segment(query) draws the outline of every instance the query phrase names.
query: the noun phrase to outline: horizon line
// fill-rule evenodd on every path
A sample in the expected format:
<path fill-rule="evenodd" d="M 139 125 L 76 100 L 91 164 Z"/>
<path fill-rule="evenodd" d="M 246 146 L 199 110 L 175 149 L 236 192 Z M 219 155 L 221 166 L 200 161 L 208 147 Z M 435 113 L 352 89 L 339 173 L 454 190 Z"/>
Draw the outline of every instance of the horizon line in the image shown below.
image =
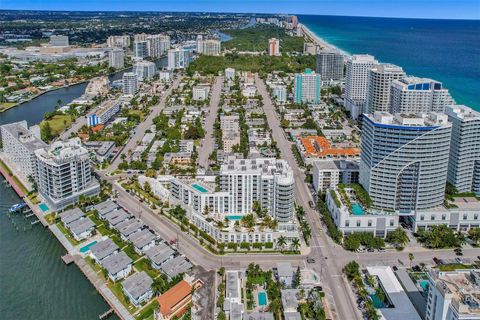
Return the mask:
<path fill-rule="evenodd" d="M 181 11 L 171 10 L 167 11 L 153 10 L 114 10 L 116 9 L 108 10 L 84 10 L 80 9 L 74 10 L 42 9 L 4 9 L 0 8 L 0 12 L 5 11 L 29 11 L 33 12 L 37 11 L 42 12 L 81 12 L 98 13 L 105 12 L 112 13 L 116 12 L 119 13 L 123 12 L 140 13 L 189 13 L 212 14 L 233 14 L 256 15 L 286 15 L 309 16 L 321 16 L 344 17 L 367 18 L 403 19 L 422 20 L 443 20 L 466 21 L 480 21 L 480 18 L 454 18 L 418 17 L 406 17 L 384 16 L 349 15 L 327 14 L 317 14 L 295 13 L 278 13 L 256 12 L 214 11 Z"/>

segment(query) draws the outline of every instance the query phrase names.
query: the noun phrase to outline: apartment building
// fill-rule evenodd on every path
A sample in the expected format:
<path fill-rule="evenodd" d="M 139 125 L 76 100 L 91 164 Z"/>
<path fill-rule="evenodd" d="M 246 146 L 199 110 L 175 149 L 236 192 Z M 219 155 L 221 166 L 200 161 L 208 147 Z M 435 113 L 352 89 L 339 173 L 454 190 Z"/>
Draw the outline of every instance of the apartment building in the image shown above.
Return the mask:
<path fill-rule="evenodd" d="M 86 116 L 87 120 L 87 126 L 91 127 L 100 124 L 105 124 L 114 117 L 113 116 L 119 112 L 121 107 L 121 102 L 118 100 L 109 100 L 105 102 L 91 113 Z"/>
<path fill-rule="evenodd" d="M 322 81 L 339 81 L 343 79 L 343 72 L 344 60 L 343 56 L 340 52 L 332 51 L 319 51 L 316 56 L 316 71 L 321 77 Z"/>
<path fill-rule="evenodd" d="M 306 69 L 304 73 L 299 73 L 295 74 L 294 87 L 294 99 L 295 103 L 299 104 L 304 103 L 312 103 L 316 104 L 320 103 L 321 93 L 321 76 L 310 69 Z"/>
<path fill-rule="evenodd" d="M 137 74 L 132 72 L 127 72 L 125 73 L 124 73 L 122 78 L 123 82 L 123 94 L 128 95 L 135 95 L 139 89 L 138 78 Z"/>
<path fill-rule="evenodd" d="M 338 184 L 345 184 L 358 183 L 359 175 L 359 160 L 329 160 L 315 160 L 313 163 L 313 180 L 312 182 L 314 187 L 317 192 L 323 192 L 329 189 L 336 189 Z"/>
<path fill-rule="evenodd" d="M 115 48 L 110 51 L 109 52 L 109 67 L 115 68 L 116 69 L 120 69 L 124 68 L 124 50 L 119 48 Z"/>
<path fill-rule="evenodd" d="M 389 112 L 390 108 L 390 99 L 392 83 L 395 80 L 399 80 L 407 76 L 401 67 L 391 64 L 380 63 L 369 70 L 368 77 L 368 83 L 366 101 L 366 112 L 372 114 L 377 111 Z"/>

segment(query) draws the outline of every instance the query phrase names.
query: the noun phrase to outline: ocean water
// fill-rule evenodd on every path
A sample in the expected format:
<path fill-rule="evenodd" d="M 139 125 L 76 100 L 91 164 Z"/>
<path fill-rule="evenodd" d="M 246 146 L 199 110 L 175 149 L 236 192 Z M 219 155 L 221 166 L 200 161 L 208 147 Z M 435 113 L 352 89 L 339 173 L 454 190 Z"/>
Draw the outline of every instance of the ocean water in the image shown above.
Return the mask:
<path fill-rule="evenodd" d="M 431 78 L 442 82 L 450 91 L 457 103 L 468 105 L 480 111 L 480 20 L 449 20 L 415 19 L 381 18 L 325 16 L 300 15 L 298 20 L 318 36 L 342 50 L 350 54 L 370 54 L 375 56 L 378 60 L 402 66 L 407 74 L 412 75 Z"/>

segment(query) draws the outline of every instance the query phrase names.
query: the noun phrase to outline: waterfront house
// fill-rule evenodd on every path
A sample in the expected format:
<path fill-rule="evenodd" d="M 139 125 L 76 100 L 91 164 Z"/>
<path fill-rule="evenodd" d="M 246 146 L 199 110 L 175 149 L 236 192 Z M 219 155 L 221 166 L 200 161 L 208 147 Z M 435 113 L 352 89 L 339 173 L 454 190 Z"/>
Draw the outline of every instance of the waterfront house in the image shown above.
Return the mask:
<path fill-rule="evenodd" d="M 91 236 L 95 228 L 95 224 L 90 218 L 86 217 L 83 217 L 69 224 L 68 227 L 70 231 L 75 239 L 75 240 L 80 241 L 85 239 Z"/>
<path fill-rule="evenodd" d="M 128 237 L 132 234 L 142 230 L 144 227 L 144 225 L 140 220 L 136 219 L 129 219 L 117 225 L 115 228 L 120 232 L 120 236 L 124 241 L 128 241 Z"/>
<path fill-rule="evenodd" d="M 95 262 L 100 264 L 102 260 L 106 258 L 119 252 L 119 248 L 110 238 L 106 238 L 108 239 L 98 242 L 90 247 L 90 255 L 95 261 Z"/>
<path fill-rule="evenodd" d="M 108 277 L 113 281 L 118 281 L 116 280 L 122 279 L 128 276 L 132 270 L 133 261 L 127 256 L 125 252 L 122 251 L 118 253 L 110 256 L 102 260 L 101 263 L 102 267 L 106 269 L 108 273 Z"/>
<path fill-rule="evenodd" d="M 166 274 L 169 280 L 182 273 L 184 273 L 188 271 L 192 268 L 193 265 L 183 256 L 178 256 L 174 258 L 167 261 L 161 265 L 161 271 Z"/>
<path fill-rule="evenodd" d="M 147 275 L 145 271 L 139 272 L 141 273 L 136 273 L 126 279 L 123 283 L 123 291 L 128 298 L 131 303 L 137 307 L 139 307 L 142 303 L 151 299 L 153 295 L 153 291 L 151 287 L 154 281 Z"/>
<path fill-rule="evenodd" d="M 65 226 L 67 226 L 73 222 L 74 222 L 85 216 L 84 212 L 82 211 L 78 208 L 73 208 L 75 209 L 68 210 L 60 214 L 60 218 L 62 222 Z"/>
<path fill-rule="evenodd" d="M 162 242 L 145 251 L 146 256 L 148 257 L 151 262 L 152 267 L 156 269 L 160 269 L 161 265 L 167 261 L 173 258 L 175 251 L 166 244 Z"/>
<path fill-rule="evenodd" d="M 128 239 L 133 245 L 135 250 L 138 254 L 141 254 L 155 245 L 155 241 L 159 238 L 148 229 L 144 229 L 142 230 L 134 233 L 129 236 Z"/>
<path fill-rule="evenodd" d="M 193 289 L 199 288 L 204 284 L 200 279 L 194 280 L 193 281 L 193 277 L 186 277 L 170 289 L 157 298 L 159 306 L 159 310 L 155 312 L 155 320 L 168 320 L 180 317 L 184 312 L 188 310 L 188 306 L 192 301 L 192 293 Z"/>

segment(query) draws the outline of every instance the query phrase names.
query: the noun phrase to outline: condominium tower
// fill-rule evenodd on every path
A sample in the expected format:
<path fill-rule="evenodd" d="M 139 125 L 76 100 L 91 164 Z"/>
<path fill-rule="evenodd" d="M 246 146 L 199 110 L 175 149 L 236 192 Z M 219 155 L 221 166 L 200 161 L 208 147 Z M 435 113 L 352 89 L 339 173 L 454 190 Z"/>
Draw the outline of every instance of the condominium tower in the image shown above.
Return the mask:
<path fill-rule="evenodd" d="M 407 77 L 399 80 L 393 80 L 391 87 L 390 106 L 389 108 L 391 113 L 423 113 L 432 111 L 435 112 L 443 112 L 446 106 L 454 104 L 454 101 L 449 93 L 448 89 L 443 88 L 442 83 L 434 80 L 414 77 Z"/>
<path fill-rule="evenodd" d="M 294 91 L 294 96 L 295 103 L 299 104 L 304 103 L 313 103 L 317 104 L 320 103 L 321 93 L 321 76 L 310 69 L 306 69 L 304 73 L 299 73 L 295 74 Z"/>
<path fill-rule="evenodd" d="M 351 113 L 351 117 L 355 119 L 364 112 L 364 109 L 367 95 L 368 79 L 368 73 L 378 62 L 373 56 L 367 55 L 353 55 L 348 60 L 346 64 L 345 96 L 344 106 Z"/>
<path fill-rule="evenodd" d="M 402 68 L 392 64 L 382 64 L 377 65 L 369 71 L 368 80 L 368 85 L 366 103 L 366 113 L 373 113 L 377 111 L 383 111 L 388 112 L 390 108 L 390 97 L 391 85 L 394 80 L 398 80 L 406 76 Z"/>
<path fill-rule="evenodd" d="M 321 77 L 322 81 L 328 81 L 332 80 L 334 81 L 338 81 L 343 79 L 343 56 L 341 53 L 333 51 L 321 51 L 317 53 L 316 60 L 316 71 Z"/>
<path fill-rule="evenodd" d="M 123 74 L 123 93 L 126 95 L 134 95 L 137 93 L 138 89 L 138 77 L 136 73 L 131 72 L 127 72 Z"/>
<path fill-rule="evenodd" d="M 137 75 L 139 81 L 151 80 L 154 76 L 156 72 L 156 66 L 154 62 L 146 61 L 138 61 L 140 62 L 136 62 L 133 68 L 133 72 Z"/>
<path fill-rule="evenodd" d="M 122 35 L 120 36 L 109 36 L 107 39 L 107 46 L 111 48 L 117 47 L 122 48 L 129 48 L 130 46 L 130 36 L 128 35 Z"/>
<path fill-rule="evenodd" d="M 133 49 L 135 58 L 145 58 L 149 56 L 149 46 L 147 41 L 145 40 L 143 41 L 136 41 L 135 40 Z"/>
<path fill-rule="evenodd" d="M 167 35 L 158 34 L 154 35 L 151 35 L 147 36 L 146 40 L 148 44 L 149 56 L 155 58 L 157 58 L 165 54 L 170 47 L 170 37 Z"/>
<path fill-rule="evenodd" d="M 124 50 L 119 48 L 113 48 L 109 53 L 109 67 L 116 68 L 114 69 L 119 69 L 124 68 Z"/>
<path fill-rule="evenodd" d="M 386 112 L 375 112 L 375 114 L 365 114 L 362 128 L 360 174 L 359 181 L 369 194 L 373 202 L 373 207 L 386 210 L 407 212 L 432 208 L 443 204 L 445 187 L 447 176 L 450 147 L 451 127 L 447 115 L 440 113 L 432 113 L 415 116 L 393 115 Z"/>
<path fill-rule="evenodd" d="M 279 40 L 275 38 L 271 38 L 270 40 L 269 38 L 269 48 L 268 52 L 270 56 L 279 56 L 280 54 L 280 45 Z"/>
<path fill-rule="evenodd" d="M 190 60 L 190 53 L 188 50 L 181 48 L 174 48 L 176 49 L 172 49 L 168 50 L 168 68 L 169 70 L 178 69 L 182 69 L 186 68 L 189 64 Z"/>
<path fill-rule="evenodd" d="M 480 197 L 480 112 L 471 109 L 471 108 L 461 105 L 456 106 L 450 106 L 446 108 L 446 112 L 452 125 L 452 131 L 450 151 L 450 159 L 449 163 L 448 180 L 460 193 L 469 192 L 473 192 Z"/>
<path fill-rule="evenodd" d="M 219 56 L 221 52 L 221 44 L 220 40 L 216 39 L 208 39 L 204 40 L 202 39 L 198 39 L 197 42 L 197 52 L 203 54 L 203 55 L 214 56 Z"/>

